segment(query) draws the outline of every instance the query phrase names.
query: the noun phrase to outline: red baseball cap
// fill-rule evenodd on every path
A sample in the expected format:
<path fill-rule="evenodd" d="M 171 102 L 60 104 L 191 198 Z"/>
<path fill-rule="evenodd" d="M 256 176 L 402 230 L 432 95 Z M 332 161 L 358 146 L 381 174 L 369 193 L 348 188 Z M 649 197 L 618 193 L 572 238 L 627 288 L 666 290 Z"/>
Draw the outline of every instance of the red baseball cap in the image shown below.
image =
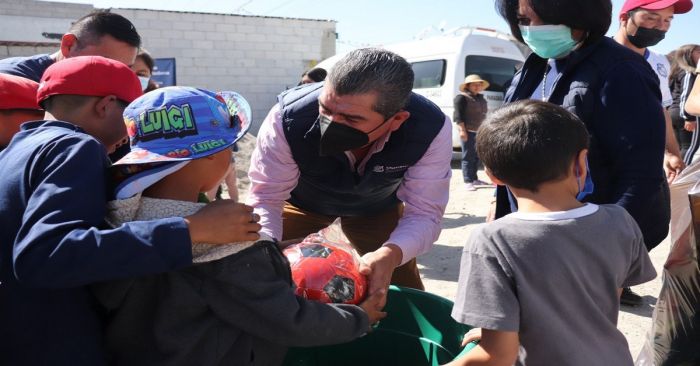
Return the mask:
<path fill-rule="evenodd" d="M 34 81 L 18 76 L 6 74 L 0 74 L 0 110 L 17 109 L 22 109 L 41 110 L 37 103 L 37 99 L 36 99 L 38 84 Z"/>
<path fill-rule="evenodd" d="M 36 99 L 38 103 L 53 95 L 76 95 L 101 97 L 112 95 L 125 102 L 129 103 L 143 94 L 140 82 L 135 73 L 126 65 L 121 62 L 99 56 L 79 56 L 66 59 L 55 63 L 46 69 L 39 84 Z"/>
<path fill-rule="evenodd" d="M 674 14 L 681 14 L 689 12 L 693 7 L 692 0 L 626 0 L 619 14 L 621 15 L 637 8 L 641 8 L 647 10 L 657 10 L 664 9 L 671 6 L 674 6 Z"/>

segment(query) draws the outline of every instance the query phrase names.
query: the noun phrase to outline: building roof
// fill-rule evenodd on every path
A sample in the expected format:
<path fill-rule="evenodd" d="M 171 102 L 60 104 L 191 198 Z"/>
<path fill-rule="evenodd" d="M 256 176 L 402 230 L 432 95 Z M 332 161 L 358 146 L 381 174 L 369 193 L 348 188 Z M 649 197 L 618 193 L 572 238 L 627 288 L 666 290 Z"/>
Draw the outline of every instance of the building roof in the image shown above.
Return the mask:
<path fill-rule="evenodd" d="M 252 15 L 229 13 L 203 12 L 184 11 L 166 10 L 153 9 L 137 8 L 111 8 L 117 10 L 133 10 L 144 11 L 163 12 L 176 13 L 193 14 L 216 15 L 233 16 L 255 18 L 283 19 L 290 20 L 310 21 L 323 22 L 330 22 L 337 23 L 337 20 L 327 19 L 318 19 L 304 18 L 286 17 L 274 16 Z"/>

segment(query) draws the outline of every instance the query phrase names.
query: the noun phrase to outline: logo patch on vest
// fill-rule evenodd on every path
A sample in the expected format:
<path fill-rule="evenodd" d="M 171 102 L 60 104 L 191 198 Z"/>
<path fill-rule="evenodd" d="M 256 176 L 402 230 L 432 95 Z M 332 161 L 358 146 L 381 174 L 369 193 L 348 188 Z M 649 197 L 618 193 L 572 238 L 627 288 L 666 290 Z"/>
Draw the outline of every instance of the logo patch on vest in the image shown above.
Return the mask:
<path fill-rule="evenodd" d="M 378 173 L 392 173 L 399 172 L 407 170 L 408 166 L 408 165 L 391 166 L 375 165 L 372 170 L 373 172 Z"/>

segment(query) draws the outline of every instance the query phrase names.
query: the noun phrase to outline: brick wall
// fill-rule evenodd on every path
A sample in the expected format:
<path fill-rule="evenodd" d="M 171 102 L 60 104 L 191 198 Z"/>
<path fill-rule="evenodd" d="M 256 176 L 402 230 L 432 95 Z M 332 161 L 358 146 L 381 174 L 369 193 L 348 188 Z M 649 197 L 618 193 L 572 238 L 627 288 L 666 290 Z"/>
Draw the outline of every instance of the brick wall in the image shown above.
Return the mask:
<path fill-rule="evenodd" d="M 112 9 L 133 22 L 143 39 L 143 45 L 155 58 L 172 57 L 176 58 L 178 84 L 201 87 L 214 90 L 234 90 L 242 94 L 252 105 L 254 116 L 254 131 L 276 101 L 276 96 L 287 87 L 296 85 L 302 72 L 317 62 L 335 54 L 335 22 L 331 21 L 164 11 L 129 9 Z M 6 16 L 65 18 L 76 19 L 92 10 L 92 6 L 27 0 L 1 0 L 0 5 L 0 22 Z M 52 52 L 56 49 L 28 47 L 0 46 L 0 57 Z M 71 25 L 66 23 L 64 31 Z"/>

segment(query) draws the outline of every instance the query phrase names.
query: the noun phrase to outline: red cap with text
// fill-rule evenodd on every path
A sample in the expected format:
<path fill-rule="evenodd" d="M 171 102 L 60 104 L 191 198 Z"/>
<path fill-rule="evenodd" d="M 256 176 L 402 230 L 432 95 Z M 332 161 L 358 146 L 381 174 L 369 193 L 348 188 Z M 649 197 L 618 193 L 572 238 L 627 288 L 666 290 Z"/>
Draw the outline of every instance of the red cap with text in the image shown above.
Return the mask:
<path fill-rule="evenodd" d="M 50 66 L 44 73 L 39 85 L 36 99 L 38 103 L 53 95 L 76 95 L 101 97 L 113 95 L 128 104 L 143 94 L 139 80 L 135 73 L 126 65 L 121 62 L 99 56 L 78 56 L 59 61 Z"/>
<path fill-rule="evenodd" d="M 0 74 L 0 110 L 19 109 L 41 110 L 37 103 L 37 97 L 36 99 L 38 85 L 35 81 L 14 75 L 4 74 Z"/>

